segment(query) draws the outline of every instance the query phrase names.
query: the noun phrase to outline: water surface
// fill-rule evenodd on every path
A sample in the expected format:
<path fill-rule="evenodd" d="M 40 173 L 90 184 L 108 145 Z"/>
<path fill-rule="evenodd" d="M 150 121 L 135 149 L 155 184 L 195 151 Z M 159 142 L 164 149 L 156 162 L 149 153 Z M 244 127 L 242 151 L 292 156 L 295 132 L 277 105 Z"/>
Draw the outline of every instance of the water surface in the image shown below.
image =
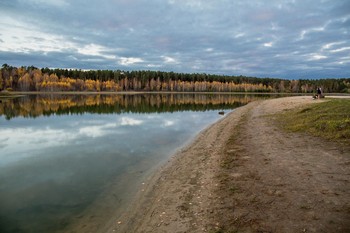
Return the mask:
<path fill-rule="evenodd" d="M 190 94 L 172 95 L 153 94 L 146 95 L 35 95 L 9 100 L 1 100 L 0 108 L 0 232 L 48 232 L 65 231 L 83 219 L 90 218 L 89 222 L 98 230 L 117 209 L 125 208 L 125 204 L 135 193 L 135 187 L 139 186 L 145 174 L 164 161 L 180 147 L 190 140 L 201 130 L 222 117 L 217 111 L 229 111 L 254 99 L 254 97 L 227 95 L 196 95 Z"/>

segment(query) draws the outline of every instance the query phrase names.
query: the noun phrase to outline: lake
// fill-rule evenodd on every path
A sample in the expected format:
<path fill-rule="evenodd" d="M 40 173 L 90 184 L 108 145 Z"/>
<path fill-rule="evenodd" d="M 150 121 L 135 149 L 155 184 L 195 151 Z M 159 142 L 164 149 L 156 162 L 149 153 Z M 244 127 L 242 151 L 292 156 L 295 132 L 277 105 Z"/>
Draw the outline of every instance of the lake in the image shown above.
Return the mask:
<path fill-rule="evenodd" d="M 222 117 L 218 112 L 223 111 L 227 113 L 238 107 L 258 98 L 250 95 L 212 94 L 140 94 L 118 95 L 60 95 L 48 94 L 46 95 L 30 95 L 18 98 L 0 100 L 0 232 L 63 232 L 80 223 L 89 220 L 89 229 L 101 230 L 106 223 L 112 216 L 116 218 L 130 202 L 145 178 L 157 167 L 168 160 L 172 154 L 189 142 L 202 130 Z"/>

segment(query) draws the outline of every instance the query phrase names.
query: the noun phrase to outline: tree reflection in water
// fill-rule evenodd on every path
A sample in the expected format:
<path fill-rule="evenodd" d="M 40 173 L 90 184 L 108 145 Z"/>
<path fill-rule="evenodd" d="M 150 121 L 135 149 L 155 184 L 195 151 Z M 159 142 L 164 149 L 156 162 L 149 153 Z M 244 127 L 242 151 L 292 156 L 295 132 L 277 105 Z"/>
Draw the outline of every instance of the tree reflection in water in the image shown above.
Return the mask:
<path fill-rule="evenodd" d="M 34 118 L 43 115 L 48 116 L 53 114 L 58 115 L 93 113 L 101 114 L 122 113 L 128 112 L 135 113 L 170 112 L 187 111 L 201 111 L 221 109 L 232 109 L 240 106 L 257 99 L 259 97 L 252 95 L 222 94 L 192 94 L 188 93 L 178 94 L 128 94 L 124 95 L 120 94 L 90 95 L 55 94 L 29 95 L 24 97 L 2 100 L 0 103 L 0 116 L 4 116 L 9 120 L 17 116 Z"/>

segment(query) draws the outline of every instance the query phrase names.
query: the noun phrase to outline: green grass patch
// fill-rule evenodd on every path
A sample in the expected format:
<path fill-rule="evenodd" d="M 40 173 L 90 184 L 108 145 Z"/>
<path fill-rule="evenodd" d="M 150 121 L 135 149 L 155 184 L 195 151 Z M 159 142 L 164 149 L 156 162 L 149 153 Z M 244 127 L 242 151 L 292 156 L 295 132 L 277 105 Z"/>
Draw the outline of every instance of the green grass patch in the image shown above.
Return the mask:
<path fill-rule="evenodd" d="M 303 132 L 330 140 L 343 142 L 350 145 L 350 99 L 333 99 L 328 101 L 319 103 L 298 109 L 290 110 L 278 115 L 277 119 L 284 129 L 294 132 Z"/>

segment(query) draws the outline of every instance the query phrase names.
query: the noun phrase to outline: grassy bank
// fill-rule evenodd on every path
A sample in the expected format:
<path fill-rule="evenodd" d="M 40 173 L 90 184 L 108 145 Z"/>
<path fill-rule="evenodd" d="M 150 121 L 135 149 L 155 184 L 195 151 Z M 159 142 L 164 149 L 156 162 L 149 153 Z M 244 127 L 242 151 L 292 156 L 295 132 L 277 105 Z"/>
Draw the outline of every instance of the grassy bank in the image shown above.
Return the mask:
<path fill-rule="evenodd" d="M 277 119 L 284 129 L 293 132 L 302 132 L 334 141 L 339 141 L 350 145 L 350 99 L 333 99 L 298 109 L 290 110 L 278 115 Z"/>

